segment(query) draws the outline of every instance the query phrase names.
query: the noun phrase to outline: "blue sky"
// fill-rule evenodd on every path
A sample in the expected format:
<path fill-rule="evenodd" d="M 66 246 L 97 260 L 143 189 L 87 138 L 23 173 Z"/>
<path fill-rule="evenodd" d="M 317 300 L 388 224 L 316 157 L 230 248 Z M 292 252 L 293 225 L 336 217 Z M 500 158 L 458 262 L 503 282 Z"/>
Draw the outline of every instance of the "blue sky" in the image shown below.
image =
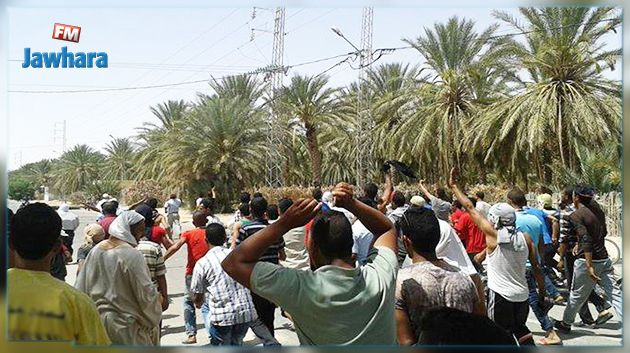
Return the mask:
<path fill-rule="evenodd" d="M 71 90 L 156 85 L 207 79 L 252 70 L 269 64 L 271 59 L 272 35 L 266 32 L 273 30 L 273 11 L 258 9 L 252 20 L 252 7 L 229 8 L 223 7 L 207 8 L 196 6 L 191 8 L 24 8 L 9 8 L 9 90 Z M 35 94 L 9 93 L 9 170 L 40 159 L 59 157 L 62 148 L 60 134 L 53 131 L 65 119 L 68 125 L 67 146 L 86 143 L 100 150 L 110 139 L 110 135 L 117 137 L 130 136 L 145 122 L 155 121 L 148 107 L 170 99 L 193 100 L 198 92 L 211 93 L 206 82 L 172 87 L 130 91 L 70 94 Z M 359 45 L 362 8 L 342 8 L 286 7 L 285 66 L 349 52 L 353 49 L 330 30 L 331 25 L 339 27 L 350 40 Z M 454 15 L 475 20 L 480 30 L 497 21 L 491 15 L 492 8 L 433 8 L 405 7 L 387 8 L 375 6 L 373 48 L 403 46 L 402 38 L 415 38 L 427 28 Z M 34 51 L 58 51 L 67 44 L 69 51 L 103 51 L 109 54 L 109 69 L 22 69 L 23 49 L 29 47 Z M 80 44 L 63 42 L 50 38 L 54 22 L 82 26 Z M 330 71 L 331 85 L 340 86 L 355 81 L 359 72 L 344 64 Z M 395 62 L 422 64 L 421 56 L 414 50 L 402 50 L 383 57 L 378 63 Z M 290 70 L 285 82 L 294 74 L 317 74 L 335 64 L 336 59 Z M 606 38 L 607 47 L 621 48 L 621 32 Z M 609 78 L 621 79 L 621 69 L 606 74 Z M 511 33 L 514 29 L 501 25 L 498 34 Z M 494 7 L 516 14 L 517 9 Z M 252 28 L 256 29 L 254 39 L 250 40 Z"/>

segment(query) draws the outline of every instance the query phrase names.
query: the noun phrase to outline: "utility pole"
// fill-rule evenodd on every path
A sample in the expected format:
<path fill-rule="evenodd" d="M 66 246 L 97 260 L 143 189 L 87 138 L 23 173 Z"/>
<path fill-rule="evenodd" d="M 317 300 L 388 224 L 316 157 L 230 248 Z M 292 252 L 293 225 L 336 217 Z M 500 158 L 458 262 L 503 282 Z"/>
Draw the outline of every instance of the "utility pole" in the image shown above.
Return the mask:
<path fill-rule="evenodd" d="M 54 131 L 53 129 L 54 134 L 53 138 L 56 145 L 57 141 L 61 140 L 61 154 L 62 154 L 66 151 L 67 145 L 67 124 L 66 120 L 63 120 L 63 122 L 58 122 L 54 123 Z"/>
<path fill-rule="evenodd" d="M 369 136 L 373 127 L 373 121 L 371 114 L 370 97 L 369 86 L 366 81 L 367 77 L 367 71 L 372 62 L 373 15 L 373 7 L 364 7 L 362 17 L 361 41 L 359 83 L 358 102 L 357 107 L 358 123 L 356 137 L 357 154 L 356 167 L 356 181 L 357 185 L 361 185 L 366 182 L 372 165 L 372 148 Z"/>
<path fill-rule="evenodd" d="M 285 71 L 283 65 L 285 28 L 285 9 L 279 6 L 275 11 L 273 47 L 272 56 L 272 61 L 269 69 L 271 83 L 270 88 L 271 89 L 270 96 L 272 101 L 271 108 L 271 113 L 267 121 L 267 169 L 266 182 L 268 187 L 277 187 L 282 186 L 282 178 L 281 167 L 283 158 L 280 153 L 281 139 L 282 132 L 279 128 L 279 116 L 276 99 L 278 98 L 280 89 L 282 88 L 283 78 Z"/>

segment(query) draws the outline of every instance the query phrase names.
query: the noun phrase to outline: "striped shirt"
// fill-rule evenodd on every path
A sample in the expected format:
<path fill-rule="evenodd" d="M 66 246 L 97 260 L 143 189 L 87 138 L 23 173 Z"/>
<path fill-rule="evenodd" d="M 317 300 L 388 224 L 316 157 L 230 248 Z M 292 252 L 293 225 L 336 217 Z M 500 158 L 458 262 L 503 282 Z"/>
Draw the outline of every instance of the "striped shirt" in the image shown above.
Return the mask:
<path fill-rule="evenodd" d="M 569 246 L 573 246 L 577 242 L 577 238 L 575 233 L 574 226 L 570 218 L 571 214 L 576 210 L 570 205 L 568 205 L 564 208 L 560 209 L 557 217 L 559 221 L 560 228 L 559 241 L 561 243 L 569 244 Z"/>
<path fill-rule="evenodd" d="M 263 219 L 257 219 L 241 227 L 237 240 L 237 245 L 260 230 L 264 228 L 269 225 L 268 221 Z M 276 264 L 279 264 L 279 259 L 278 252 L 283 249 L 284 249 L 285 245 L 284 239 L 280 238 L 276 243 L 267 248 L 263 255 L 259 259 L 259 261 L 268 262 Z"/>
<path fill-rule="evenodd" d="M 157 277 L 161 276 L 166 274 L 166 269 L 161 246 L 156 243 L 150 241 L 142 240 L 138 243 L 137 249 L 141 252 L 144 257 L 146 262 L 149 269 L 151 279 L 154 284 L 157 285 Z"/>
<path fill-rule="evenodd" d="M 191 283 L 191 292 L 199 294 L 204 294 L 209 307 L 209 319 L 212 324 L 218 326 L 229 326 L 251 322 L 258 318 L 251 296 L 250 291 L 226 274 L 221 265 L 221 263 L 231 251 L 221 246 L 214 246 L 202 258 L 198 260 L 194 268 Z"/>

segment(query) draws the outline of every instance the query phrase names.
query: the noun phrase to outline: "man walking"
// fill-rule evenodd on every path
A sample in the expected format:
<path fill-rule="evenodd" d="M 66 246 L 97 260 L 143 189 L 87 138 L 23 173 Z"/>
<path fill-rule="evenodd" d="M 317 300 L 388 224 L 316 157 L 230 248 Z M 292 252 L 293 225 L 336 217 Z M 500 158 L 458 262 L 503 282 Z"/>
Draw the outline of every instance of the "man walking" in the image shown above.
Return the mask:
<path fill-rule="evenodd" d="M 167 219 L 167 226 L 168 224 L 167 232 L 169 237 L 172 238 L 173 234 L 173 227 L 176 222 L 179 227 L 180 225 L 180 220 L 179 209 L 182 204 L 182 200 L 178 199 L 176 194 L 171 194 L 168 200 L 165 202 L 164 207 Z"/>

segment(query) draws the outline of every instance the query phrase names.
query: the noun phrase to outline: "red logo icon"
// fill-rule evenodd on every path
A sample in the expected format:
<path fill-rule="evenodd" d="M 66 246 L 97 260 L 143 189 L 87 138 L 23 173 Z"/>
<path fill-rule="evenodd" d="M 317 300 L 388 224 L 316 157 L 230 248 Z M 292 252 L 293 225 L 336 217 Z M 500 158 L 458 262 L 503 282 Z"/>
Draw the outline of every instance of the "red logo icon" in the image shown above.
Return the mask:
<path fill-rule="evenodd" d="M 52 37 L 54 39 L 72 42 L 78 43 L 80 37 L 81 27 L 77 26 L 55 23 L 53 28 L 53 32 Z"/>

